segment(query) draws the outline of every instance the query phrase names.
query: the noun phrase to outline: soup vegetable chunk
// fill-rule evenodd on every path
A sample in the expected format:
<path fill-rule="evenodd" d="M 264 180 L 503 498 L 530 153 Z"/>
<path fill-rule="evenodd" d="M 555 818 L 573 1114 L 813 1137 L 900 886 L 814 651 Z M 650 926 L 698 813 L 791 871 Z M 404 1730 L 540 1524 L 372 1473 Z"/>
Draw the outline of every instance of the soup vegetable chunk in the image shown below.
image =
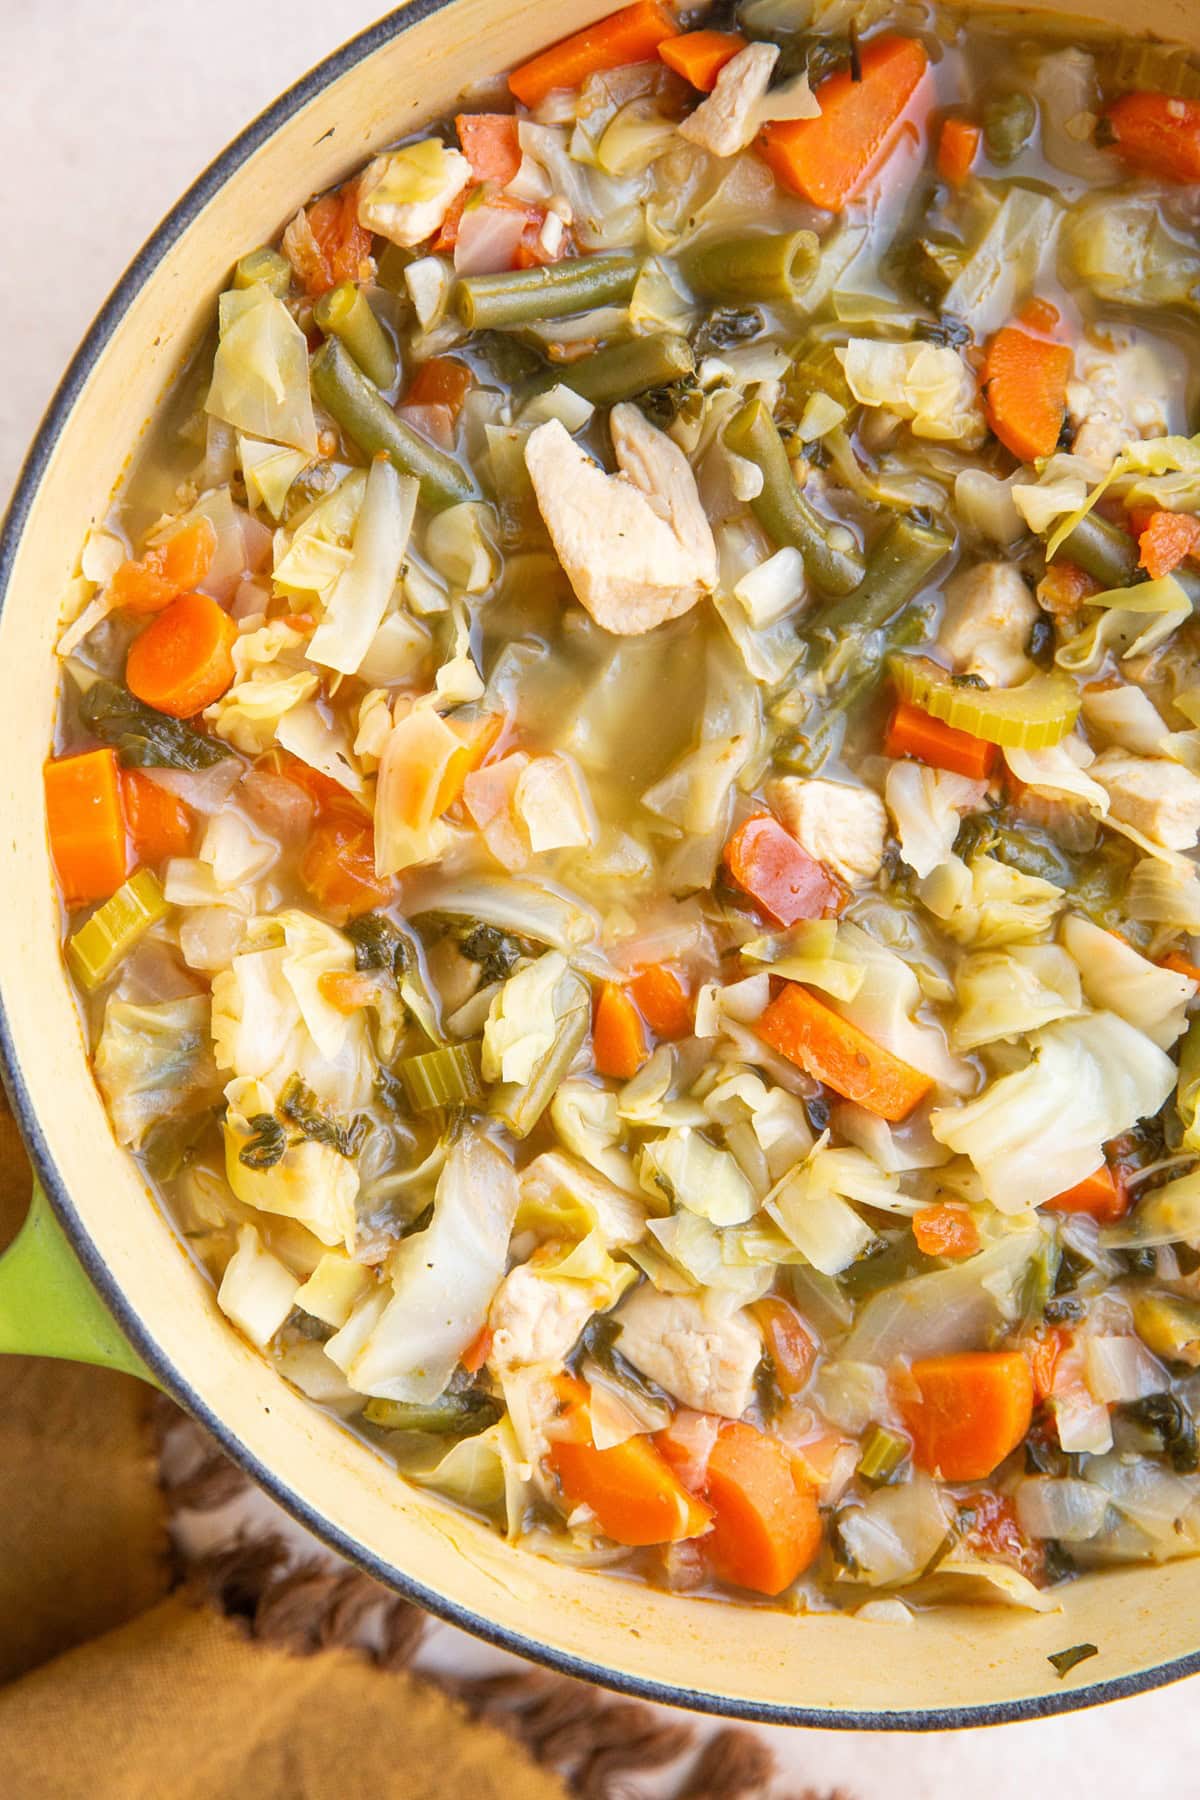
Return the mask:
<path fill-rule="evenodd" d="M 1076 1572 L 1200 1548 L 1200 874 L 1200 438 L 1193 438 L 1200 255 L 1200 76 L 1182 52 L 918 8 L 752 0 L 703 16 L 639 0 L 462 99 L 456 116 L 382 153 L 243 257 L 109 522 L 88 539 L 64 615 L 60 738 L 45 771 L 48 834 L 67 916 L 65 948 L 114 1132 L 162 1194 L 232 1324 L 292 1383 L 423 1484 L 547 1557 L 807 1608 L 1001 1599 L 1038 1609 Z"/>

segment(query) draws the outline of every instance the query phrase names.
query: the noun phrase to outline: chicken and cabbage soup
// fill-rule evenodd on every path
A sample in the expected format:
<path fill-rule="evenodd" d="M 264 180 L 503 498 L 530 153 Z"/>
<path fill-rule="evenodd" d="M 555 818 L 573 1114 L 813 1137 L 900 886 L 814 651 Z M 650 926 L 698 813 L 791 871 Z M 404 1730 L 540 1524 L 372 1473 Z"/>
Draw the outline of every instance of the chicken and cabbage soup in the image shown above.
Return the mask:
<path fill-rule="evenodd" d="M 550 1558 L 793 1606 L 885 1609 L 988 1596 L 1042 1609 L 1077 1572 L 1200 1548 L 1200 873 L 1200 438 L 1192 438 L 1200 264 L 1200 76 L 1182 50 L 1115 43 L 1053 21 L 763 0 L 692 17 L 640 0 L 525 64 L 295 213 L 275 244 L 245 254 L 106 526 L 88 538 L 64 616 L 61 734 L 46 773 L 48 831 L 68 918 L 65 949 L 113 1129 L 162 1196 L 233 1326 L 291 1383 L 422 1483 Z"/>

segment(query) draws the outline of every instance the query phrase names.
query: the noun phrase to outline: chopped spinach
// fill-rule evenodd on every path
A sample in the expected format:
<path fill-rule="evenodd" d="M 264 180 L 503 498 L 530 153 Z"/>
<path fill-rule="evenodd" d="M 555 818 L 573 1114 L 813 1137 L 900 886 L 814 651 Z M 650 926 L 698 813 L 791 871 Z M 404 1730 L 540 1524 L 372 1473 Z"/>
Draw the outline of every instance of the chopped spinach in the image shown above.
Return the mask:
<path fill-rule="evenodd" d="M 266 1170 L 276 1165 L 286 1153 L 288 1146 L 287 1134 L 282 1124 L 273 1114 L 255 1114 L 248 1122 L 252 1135 L 239 1151 L 239 1161 L 248 1168 L 258 1171 Z"/>
<path fill-rule="evenodd" d="M 1058 1652 L 1049 1654 L 1047 1659 L 1053 1666 L 1061 1679 L 1080 1663 L 1098 1654 L 1098 1647 L 1091 1643 L 1081 1643 Z"/>
<path fill-rule="evenodd" d="M 133 767 L 161 767 L 197 771 L 211 767 L 233 755 L 232 750 L 219 739 L 201 733 L 180 720 L 149 707 L 117 683 L 100 678 L 79 698 L 79 718 L 91 733 L 103 743 L 116 747 L 121 763 Z"/>

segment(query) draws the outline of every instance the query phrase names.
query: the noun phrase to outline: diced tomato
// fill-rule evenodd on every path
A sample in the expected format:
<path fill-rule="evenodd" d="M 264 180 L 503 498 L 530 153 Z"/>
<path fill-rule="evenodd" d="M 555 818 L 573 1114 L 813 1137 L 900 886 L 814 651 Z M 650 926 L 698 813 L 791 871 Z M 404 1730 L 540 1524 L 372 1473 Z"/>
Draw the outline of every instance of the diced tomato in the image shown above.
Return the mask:
<path fill-rule="evenodd" d="M 306 228 L 285 233 L 285 249 L 309 296 L 316 298 L 344 281 L 360 282 L 370 277 L 372 233 L 358 223 L 359 184 L 355 180 L 337 193 L 324 195 L 306 209 L 303 216 Z"/>
<path fill-rule="evenodd" d="M 492 182 L 502 188 L 514 179 L 520 167 L 522 156 L 518 138 L 518 121 L 514 115 L 483 113 L 479 114 L 459 114 L 455 121 L 461 148 L 471 166 L 473 178 L 477 183 Z"/>
<path fill-rule="evenodd" d="M 680 974 L 667 965 L 649 964 L 638 970 L 629 983 L 629 990 L 643 1018 L 657 1039 L 671 1041 L 690 1035 L 694 1019 L 694 1005 Z"/>
<path fill-rule="evenodd" d="M 136 862 L 154 867 L 169 858 L 188 856 L 191 846 L 194 818 L 190 808 L 140 769 L 120 770 L 121 793 L 126 822 Z"/>
<path fill-rule="evenodd" d="M 323 809 L 309 837 L 299 866 L 302 883 L 323 908 L 345 920 L 387 904 L 393 893 L 392 881 L 376 877 L 374 830 L 370 819 L 354 804 Z"/>
<path fill-rule="evenodd" d="M 972 1493 L 963 1508 L 959 1518 L 965 1523 L 970 1519 L 963 1537 L 969 1548 L 987 1559 L 1003 1561 L 1011 1565 L 1032 1582 L 1040 1582 L 1044 1576 L 1044 1552 L 1040 1544 L 1031 1542 L 1020 1529 L 1012 1500 L 989 1490 Z"/>
<path fill-rule="evenodd" d="M 789 1398 L 802 1390 L 807 1381 L 816 1358 L 816 1346 L 799 1315 L 785 1300 L 777 1296 L 767 1296 L 755 1303 L 751 1309 L 763 1333 L 765 1347 L 773 1362 L 776 1382 L 781 1392 Z"/>
<path fill-rule="evenodd" d="M 450 413 L 452 423 L 456 419 L 473 384 L 474 378 L 470 367 L 455 356 L 433 357 L 420 365 L 404 396 L 404 406 L 443 406 Z"/>
<path fill-rule="evenodd" d="M 1122 1179 L 1106 1163 L 1074 1187 L 1059 1194 L 1046 1203 L 1052 1210 L 1068 1213 L 1086 1213 L 1102 1222 L 1111 1222 L 1123 1217 L 1130 1204 L 1128 1192 Z"/>
<path fill-rule="evenodd" d="M 1070 1342 L 1072 1334 L 1062 1327 L 1041 1327 L 1036 1336 L 1024 1342 L 1022 1347 L 1030 1364 L 1035 1396 L 1038 1403 L 1044 1402 L 1053 1391 L 1056 1371 L 1059 1359 Z"/>

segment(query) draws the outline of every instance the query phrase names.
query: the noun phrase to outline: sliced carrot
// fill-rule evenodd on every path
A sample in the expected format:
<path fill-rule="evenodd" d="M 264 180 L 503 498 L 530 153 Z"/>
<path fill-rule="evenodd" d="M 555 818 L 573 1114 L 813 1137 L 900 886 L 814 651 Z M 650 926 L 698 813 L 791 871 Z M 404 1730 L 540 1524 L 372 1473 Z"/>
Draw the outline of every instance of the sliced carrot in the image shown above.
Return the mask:
<path fill-rule="evenodd" d="M 55 870 L 69 908 L 110 897 L 123 883 L 129 865 L 128 844 L 121 794 L 120 773 L 115 749 L 104 748 L 56 759 L 44 765 L 44 786 L 48 834 Z"/>
<path fill-rule="evenodd" d="M 317 298 L 343 281 L 359 282 L 369 277 L 372 233 L 357 222 L 359 184 L 355 180 L 337 193 L 324 195 L 305 210 L 306 232 L 285 234 L 285 248 L 309 297 Z"/>
<path fill-rule="evenodd" d="M 1057 307 L 1045 298 L 1035 296 L 1027 300 L 1016 317 L 1016 323 L 1028 332 L 1046 337 L 1052 337 L 1061 322 L 1061 316 Z"/>
<path fill-rule="evenodd" d="M 944 121 L 939 138 L 937 157 L 937 171 L 941 178 L 951 186 L 960 188 L 966 180 L 977 156 L 982 133 L 978 125 L 962 117 L 949 117 Z"/>
<path fill-rule="evenodd" d="M 664 64 L 703 93 L 712 92 L 722 68 L 746 46 L 746 39 L 737 33 L 712 30 L 696 30 L 665 39 L 659 46 L 659 55 Z"/>
<path fill-rule="evenodd" d="M 379 1000 L 378 979 L 369 972 L 353 972 L 330 970 L 319 975 L 317 985 L 320 995 L 339 1012 L 347 1017 Z"/>
<path fill-rule="evenodd" d="M 1078 566 L 1066 560 L 1056 560 L 1046 570 L 1036 589 L 1036 596 L 1040 606 L 1054 618 L 1069 619 L 1093 595 L 1101 591 L 1103 584 Z"/>
<path fill-rule="evenodd" d="M 1063 1327 L 1040 1327 L 1040 1334 L 1024 1343 L 1023 1350 L 1029 1361 L 1033 1386 L 1035 1402 L 1040 1404 L 1052 1394 L 1058 1361 L 1073 1335 Z"/>
<path fill-rule="evenodd" d="M 470 165 L 474 180 L 479 183 L 490 181 L 503 188 L 516 176 L 522 159 L 518 136 L 518 120 L 511 114 L 479 113 L 457 115 L 456 125 L 460 146 Z"/>
<path fill-rule="evenodd" d="M 509 89 L 522 104 L 534 109 L 554 90 L 579 88 L 589 75 L 653 58 L 664 40 L 680 32 L 672 15 L 656 0 L 638 0 L 546 50 L 509 73 Z"/>
<path fill-rule="evenodd" d="M 1153 92 L 1142 91 L 1124 94 L 1105 109 L 1104 116 L 1119 155 L 1134 169 L 1171 181 L 1189 183 L 1200 182 L 1200 102 Z"/>
<path fill-rule="evenodd" d="M 1058 443 L 1065 415 L 1067 386 L 1074 360 L 1070 347 L 1008 325 L 995 334 L 987 348 L 982 375 L 983 392 L 988 423 L 996 437 L 1022 462 L 1052 455 Z"/>
<path fill-rule="evenodd" d="M 474 378 L 469 366 L 456 357 L 433 357 L 420 365 L 404 396 L 404 405 L 444 405 L 451 414 L 452 421 L 456 419 L 473 384 Z"/>
<path fill-rule="evenodd" d="M 120 776 L 124 814 L 137 863 L 152 867 L 170 858 L 187 856 L 191 849 L 194 815 L 184 803 L 139 769 L 122 769 Z"/>
<path fill-rule="evenodd" d="M 780 1594 L 811 1564 L 820 1549 L 822 1533 L 815 1493 L 798 1475 L 796 1461 L 778 1440 L 743 1422 L 728 1422 L 721 1430 L 708 1459 L 706 1495 L 714 1511 L 712 1530 L 702 1544 L 714 1573 L 731 1584 L 771 1596 Z"/>
<path fill-rule="evenodd" d="M 790 1397 L 803 1389 L 812 1370 L 816 1355 L 816 1345 L 798 1314 L 783 1298 L 771 1295 L 753 1303 L 750 1310 L 761 1328 L 766 1349 L 772 1360 L 776 1382 L 783 1395 Z"/>
<path fill-rule="evenodd" d="M 461 1359 L 461 1365 L 468 1374 L 475 1374 L 483 1366 L 491 1352 L 493 1337 L 492 1329 L 485 1324 L 463 1353 Z"/>
<path fill-rule="evenodd" d="M 954 1258 L 972 1255 L 980 1249 L 980 1237 L 974 1218 L 965 1206 L 954 1203 L 939 1203 L 923 1207 L 913 1216 L 912 1227 L 917 1246 L 923 1254 L 947 1258 Z"/>
<path fill-rule="evenodd" d="M 789 926 L 803 920 L 827 917 L 839 911 L 845 899 L 842 889 L 824 865 L 812 857 L 784 827 L 768 814 L 758 814 L 743 823 L 725 845 L 724 864 L 732 880 L 779 924 Z"/>
<path fill-rule="evenodd" d="M 234 681 L 232 646 L 238 636 L 236 624 L 215 600 L 200 592 L 182 594 L 167 606 L 131 645 L 126 662 L 125 680 L 132 694 L 157 710 L 181 718 L 192 718 L 220 698 Z"/>
<path fill-rule="evenodd" d="M 299 868 L 302 884 L 325 910 L 345 921 L 386 904 L 393 895 L 393 882 L 375 876 L 375 835 L 371 820 L 348 795 L 346 804 L 325 806 L 307 837 Z"/>
<path fill-rule="evenodd" d="M 894 1123 L 904 1118 L 932 1091 L 933 1080 L 874 1043 L 867 1035 L 799 985 L 790 982 L 768 1007 L 755 1028 L 758 1036 L 778 1052 L 843 1097 Z"/>
<path fill-rule="evenodd" d="M 1169 969 L 1186 977 L 1200 983 L 1200 968 L 1176 950 L 1161 959 L 1159 966 Z"/>
<path fill-rule="evenodd" d="M 632 1547 L 679 1541 L 705 1533 L 712 1516 L 710 1508 L 686 1490 L 654 1443 L 647 1436 L 637 1435 L 616 1446 L 598 1450 L 592 1440 L 587 1387 L 573 1377 L 557 1376 L 554 1383 L 563 1411 L 563 1435 L 553 1437 L 547 1459 L 570 1509 L 585 1504 L 594 1514 L 603 1532 L 615 1541 Z"/>
<path fill-rule="evenodd" d="M 1200 518 L 1162 510 L 1154 510 L 1139 531 L 1139 564 L 1153 580 L 1171 573 L 1183 561 L 1200 553 Z"/>
<path fill-rule="evenodd" d="M 1023 1440 L 1031 1424 L 1034 1394 L 1029 1361 L 1020 1352 L 968 1352 L 914 1361 L 911 1374 L 917 1397 L 901 1396 L 900 1408 L 913 1442 L 913 1459 L 918 1466 L 951 1482 L 986 1479 Z"/>
<path fill-rule="evenodd" d="M 631 1080 L 648 1058 L 649 1052 L 642 1020 L 633 1001 L 622 987 L 614 983 L 603 983 L 595 1003 L 593 1023 L 593 1057 L 596 1071 L 603 1076 L 623 1080 Z"/>
<path fill-rule="evenodd" d="M 1124 1184 L 1116 1173 L 1105 1163 L 1087 1178 L 1049 1200 L 1046 1204 L 1051 1210 L 1072 1214 L 1085 1213 L 1103 1222 L 1110 1222 L 1123 1217 L 1129 1207 L 1129 1196 Z"/>
<path fill-rule="evenodd" d="M 780 183 L 820 207 L 839 213 L 859 192 L 890 151 L 928 66 L 927 53 L 916 40 L 887 34 L 872 40 L 861 50 L 859 80 L 850 71 L 835 72 L 818 85 L 815 96 L 822 110 L 819 117 L 768 124 L 760 136 L 760 152 Z"/>
<path fill-rule="evenodd" d="M 987 780 L 991 775 L 997 756 L 997 747 L 961 729 L 945 724 L 911 702 L 899 700 L 889 720 L 884 741 L 884 754 L 892 759 L 912 758 L 934 767 L 960 774 L 972 779 Z"/>
<path fill-rule="evenodd" d="M 216 530 L 207 517 L 201 516 L 175 532 L 161 544 L 153 547 L 139 560 L 127 561 L 118 568 L 109 586 L 109 598 L 114 608 L 140 613 L 160 611 L 181 593 L 199 586 L 209 572 L 217 547 Z"/>
<path fill-rule="evenodd" d="M 694 1020 L 694 1006 L 685 984 L 677 972 L 664 964 L 649 964 L 638 970 L 629 983 L 629 990 L 643 1018 L 657 1039 L 673 1041 L 691 1034 Z"/>

